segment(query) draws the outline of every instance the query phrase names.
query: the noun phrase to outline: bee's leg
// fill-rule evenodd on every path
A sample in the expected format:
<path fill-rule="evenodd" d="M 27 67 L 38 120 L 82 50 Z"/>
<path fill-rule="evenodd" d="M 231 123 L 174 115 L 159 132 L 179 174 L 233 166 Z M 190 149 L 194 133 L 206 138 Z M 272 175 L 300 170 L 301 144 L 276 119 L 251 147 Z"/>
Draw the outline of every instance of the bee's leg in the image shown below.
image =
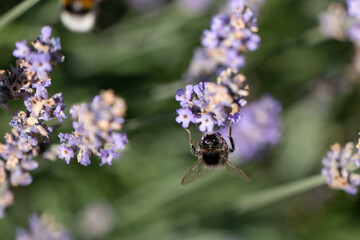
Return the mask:
<path fill-rule="evenodd" d="M 230 144 L 231 144 L 230 148 L 230 152 L 234 152 L 235 150 L 235 146 L 234 141 L 232 137 L 232 130 L 231 126 L 232 122 L 230 120 L 229 129 L 229 134 L 228 132 L 229 136 Z"/>
<path fill-rule="evenodd" d="M 190 148 L 193 155 L 196 155 L 196 150 L 193 143 L 192 136 L 190 130 L 189 131 L 186 127 L 185 129 L 189 134 L 189 138 Z"/>

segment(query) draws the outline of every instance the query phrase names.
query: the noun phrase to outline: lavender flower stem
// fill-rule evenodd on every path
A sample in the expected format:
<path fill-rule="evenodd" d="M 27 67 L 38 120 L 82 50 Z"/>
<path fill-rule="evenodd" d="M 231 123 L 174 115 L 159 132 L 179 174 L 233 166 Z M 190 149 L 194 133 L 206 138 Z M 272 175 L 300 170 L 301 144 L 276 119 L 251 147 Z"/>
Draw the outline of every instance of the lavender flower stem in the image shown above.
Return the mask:
<path fill-rule="evenodd" d="M 239 214 L 243 214 L 266 207 L 305 192 L 323 185 L 326 183 L 324 176 L 320 175 L 316 175 L 307 178 L 298 180 L 294 182 L 289 183 L 279 186 L 257 192 L 249 194 L 239 198 L 234 201 L 233 207 Z"/>
<path fill-rule="evenodd" d="M 204 208 L 201 214 L 201 219 L 206 219 L 224 211 L 224 206 L 230 210 L 236 212 L 240 215 L 246 214 L 267 207 L 326 184 L 325 177 L 319 174 L 281 185 L 263 190 L 259 190 L 254 192 L 230 201 L 222 202 L 216 201 Z M 119 213 L 126 217 L 120 227 L 123 229 L 127 229 L 129 225 L 133 224 L 144 218 L 157 208 L 161 207 L 163 209 L 168 203 L 186 195 L 193 194 L 211 183 L 218 181 L 221 174 L 214 174 L 208 177 L 208 181 L 201 181 L 196 185 L 191 188 L 179 190 L 174 187 L 172 193 L 161 194 L 162 190 L 167 188 L 168 184 L 174 186 L 175 181 L 173 177 L 152 184 L 137 192 L 122 199 L 118 202 L 118 206 L 124 206 L 131 199 L 143 199 L 142 201 L 148 202 L 150 201 L 157 204 L 152 204 L 152 208 L 138 208 L 143 205 L 138 203 L 133 208 L 129 208 L 128 204 L 126 208 L 121 208 Z M 189 219 L 189 215 L 185 215 L 179 217 L 173 224 L 173 228 L 184 228 L 192 225 L 201 220 L 196 217 Z M 165 223 L 161 221 L 155 221 L 151 223 L 146 222 L 146 220 L 142 220 L 141 224 L 146 224 L 147 227 L 142 229 L 140 236 L 148 236 L 148 234 L 152 234 L 156 235 L 153 230 Z M 163 211 L 169 214 L 174 214 L 179 210 L 172 203 L 171 206 Z M 143 197 L 147 195 L 155 192 L 159 194 L 151 194 L 151 200 Z M 135 239 L 144 239 L 144 237 L 134 238 Z M 156 200 L 153 196 L 157 196 Z M 168 224 L 167 219 L 165 224 Z"/>
<path fill-rule="evenodd" d="M 15 20 L 17 18 L 27 11 L 28 10 L 33 6 L 41 0 L 25 0 L 16 6 L 0 17 L 0 31 L 2 30 Z"/>

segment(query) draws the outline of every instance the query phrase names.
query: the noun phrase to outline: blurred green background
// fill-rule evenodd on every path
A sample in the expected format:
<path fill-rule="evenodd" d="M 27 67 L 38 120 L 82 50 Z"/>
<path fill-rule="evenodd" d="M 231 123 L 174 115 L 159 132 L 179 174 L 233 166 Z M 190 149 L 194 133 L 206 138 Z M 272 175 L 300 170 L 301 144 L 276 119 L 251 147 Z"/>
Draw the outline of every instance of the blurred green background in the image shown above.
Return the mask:
<path fill-rule="evenodd" d="M 60 4 L 58 0 L 42 0 L 0 32 L 0 69 L 7 69 L 16 62 L 12 54 L 15 42 L 24 39 L 31 41 L 38 36 L 42 26 L 49 25 L 53 28 L 53 35 L 61 38 L 65 62 L 57 67 L 52 76 L 51 93 L 62 92 L 67 106 L 89 100 L 102 89 L 112 89 L 127 101 L 128 107 L 124 132 L 128 133 L 129 144 L 120 159 L 111 166 L 98 167 L 99 159 L 93 159 L 90 167 L 83 167 L 74 160 L 67 166 L 63 160 L 52 162 L 40 159 L 40 168 L 31 173 L 34 179 L 30 186 L 14 188 L 15 204 L 6 210 L 6 217 L 0 220 L 0 239 L 13 239 L 15 226 L 27 227 L 27 218 L 30 213 L 50 213 L 77 239 L 87 239 L 78 226 L 78 214 L 86 204 L 102 199 L 113 205 L 115 217 L 113 231 L 103 239 L 288 239 L 359 239 L 360 210 L 358 197 L 335 191 L 323 186 L 264 208 L 260 205 L 242 213 L 236 206 L 243 196 L 320 173 L 322 158 L 334 142 L 356 141 L 359 132 L 360 112 L 360 91 L 357 76 L 348 77 L 345 71 L 351 63 L 354 51 L 351 42 L 340 42 L 322 37 L 318 30 L 318 15 L 329 6 L 329 0 L 267 0 L 259 15 L 259 31 L 262 41 L 259 50 L 246 54 L 247 64 L 241 71 L 247 76 L 251 89 L 250 101 L 257 99 L 262 93 L 270 93 L 280 100 L 283 106 L 284 135 L 281 144 L 266 155 L 240 167 L 253 179 L 251 183 L 242 182 L 218 172 L 214 172 L 187 186 L 180 186 L 181 179 L 196 160 L 190 153 L 187 134 L 181 126 L 175 122 L 175 109 L 179 107 L 174 98 L 175 90 L 186 85 L 181 79 L 190 62 L 194 48 L 200 45 L 200 37 L 203 29 L 209 28 L 211 18 L 226 1 L 217 1 L 206 10 L 197 14 L 190 14 L 180 8 L 174 1 L 152 11 L 139 14 L 119 0 L 105 0 L 101 3 L 95 32 L 86 34 L 71 33 L 59 21 Z M 9 129 L 10 114 L 0 111 L 0 135 L 4 135 Z M 16 0 L 2 0 L 0 8 L 0 16 L 22 1 Z M 71 130 L 71 122 L 67 120 L 59 131 L 65 132 Z M 22 101 L 11 103 L 11 109 L 23 108 Z M 193 127 L 194 138 L 199 140 L 200 136 Z"/>

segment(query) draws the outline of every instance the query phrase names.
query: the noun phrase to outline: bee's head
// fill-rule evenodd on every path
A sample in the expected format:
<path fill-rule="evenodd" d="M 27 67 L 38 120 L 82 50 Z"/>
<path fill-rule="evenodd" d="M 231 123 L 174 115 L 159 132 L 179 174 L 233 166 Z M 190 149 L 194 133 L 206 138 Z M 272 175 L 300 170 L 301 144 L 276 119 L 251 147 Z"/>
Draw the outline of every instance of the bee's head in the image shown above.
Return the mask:
<path fill-rule="evenodd" d="M 216 133 L 209 133 L 211 134 L 206 134 L 204 135 L 202 140 L 202 144 L 207 147 L 212 148 L 219 146 L 221 143 L 221 142 Z"/>

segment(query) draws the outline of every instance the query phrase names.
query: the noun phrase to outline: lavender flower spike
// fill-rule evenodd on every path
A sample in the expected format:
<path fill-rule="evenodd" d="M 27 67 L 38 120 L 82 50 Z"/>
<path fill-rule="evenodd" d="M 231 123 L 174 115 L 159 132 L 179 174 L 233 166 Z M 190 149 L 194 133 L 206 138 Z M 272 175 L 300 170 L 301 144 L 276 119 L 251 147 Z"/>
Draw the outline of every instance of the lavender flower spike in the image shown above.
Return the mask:
<path fill-rule="evenodd" d="M 13 52 L 13 55 L 18 58 L 16 66 L 11 68 L 11 71 L 6 71 L 0 70 L 0 107 L 6 111 L 8 108 L 8 101 L 15 99 L 23 99 L 26 101 L 25 105 L 36 105 L 30 103 L 35 96 L 37 102 L 37 106 L 41 105 L 45 105 L 45 102 L 38 102 L 48 98 L 48 91 L 45 89 L 51 85 L 51 79 L 48 74 L 55 68 L 57 63 L 64 61 L 64 56 L 58 51 L 60 48 L 60 40 L 57 38 L 50 38 L 51 28 L 47 26 L 41 30 L 42 35 L 32 42 L 32 48 L 28 47 L 26 41 L 16 42 L 16 48 Z"/>
<path fill-rule="evenodd" d="M 64 142 L 58 147 L 59 153 L 59 158 L 64 159 L 68 163 L 75 153 L 79 163 L 85 166 L 91 164 L 90 157 L 97 156 L 102 159 L 100 166 L 106 164 L 111 165 L 113 159 L 118 157 L 119 153 L 115 151 L 123 149 L 128 142 L 126 134 L 114 132 L 121 130 L 126 109 L 126 105 L 124 100 L 114 95 L 113 90 L 109 90 L 100 92 L 100 95 L 95 96 L 90 104 L 85 104 L 75 105 L 71 108 L 70 112 L 74 120 L 73 125 L 75 131 L 71 133 L 59 133 L 60 142 Z"/>
<path fill-rule="evenodd" d="M 191 62 L 189 69 L 185 75 L 186 79 L 201 81 L 208 80 L 211 76 L 224 69 L 231 68 L 237 71 L 245 65 L 245 53 L 248 51 L 255 51 L 259 46 L 261 39 L 257 34 L 258 28 L 257 23 L 257 19 L 253 11 L 244 0 L 232 0 L 230 3 L 231 9 L 230 13 L 219 13 L 212 18 L 210 29 L 203 31 L 201 42 L 203 49 L 197 49 Z"/>
<path fill-rule="evenodd" d="M 357 188 L 360 184 L 360 174 L 354 173 L 347 169 L 358 159 L 358 154 L 353 154 L 354 147 L 354 143 L 347 143 L 342 150 L 341 146 L 337 143 L 333 145 L 332 144 L 331 149 L 323 159 L 322 161 L 323 167 L 321 173 L 325 177 L 328 184 L 330 188 L 343 190 L 349 194 L 353 195 L 357 193 Z"/>
<path fill-rule="evenodd" d="M 229 68 L 221 73 L 216 82 L 202 82 L 194 86 L 188 85 L 185 90 L 179 89 L 175 98 L 180 104 L 182 108 L 178 109 L 177 112 L 179 116 L 175 119 L 178 123 L 182 123 L 182 127 L 187 128 L 191 122 L 199 125 L 199 130 L 205 133 L 215 132 L 219 127 L 224 126 L 225 122 L 230 121 L 236 122 L 240 119 L 239 109 L 243 107 L 246 103 L 245 97 L 249 94 L 249 89 L 245 82 L 246 79 L 244 75 L 240 74 L 235 74 L 234 70 Z"/>
<path fill-rule="evenodd" d="M 253 51 L 257 49 L 260 42 L 260 37 L 255 33 L 258 31 L 257 20 L 253 12 L 244 0 L 233 0 L 230 2 L 231 10 L 231 14 L 218 14 L 213 17 L 210 30 L 205 30 L 204 33 L 202 44 L 208 52 L 208 56 L 219 56 L 217 60 L 219 64 L 229 67 L 229 63 L 227 58 L 221 58 L 220 56 L 227 56 L 229 51 L 235 51 L 237 57 L 241 57 L 247 50 Z M 211 35 L 211 45 L 207 44 Z M 243 64 L 239 64 L 238 68 L 243 66 Z"/>
<path fill-rule="evenodd" d="M 26 41 L 17 42 L 13 55 L 18 58 L 16 66 L 11 68 L 11 71 L 0 71 L 0 107 L 8 111 L 8 101 L 15 99 L 22 99 L 27 110 L 14 112 L 13 118 L 9 124 L 12 128 L 10 133 L 5 133 L 5 144 L 0 143 L 0 217 L 2 217 L 5 208 L 12 204 L 13 195 L 9 187 L 24 186 L 29 185 L 33 180 L 29 172 L 37 168 L 39 164 L 33 159 L 41 154 L 40 144 L 45 147 L 49 140 L 49 135 L 54 129 L 46 124 L 48 121 L 56 117 L 61 121 L 66 116 L 64 112 L 63 99 L 60 93 L 50 96 L 47 89 L 51 84 L 50 72 L 55 68 L 57 62 L 62 62 L 64 58 L 59 51 L 59 39 L 56 39 L 56 47 L 52 43 L 55 38 L 51 38 L 51 27 L 44 27 L 41 32 L 41 36 L 32 42 L 32 47 L 27 46 Z"/>

